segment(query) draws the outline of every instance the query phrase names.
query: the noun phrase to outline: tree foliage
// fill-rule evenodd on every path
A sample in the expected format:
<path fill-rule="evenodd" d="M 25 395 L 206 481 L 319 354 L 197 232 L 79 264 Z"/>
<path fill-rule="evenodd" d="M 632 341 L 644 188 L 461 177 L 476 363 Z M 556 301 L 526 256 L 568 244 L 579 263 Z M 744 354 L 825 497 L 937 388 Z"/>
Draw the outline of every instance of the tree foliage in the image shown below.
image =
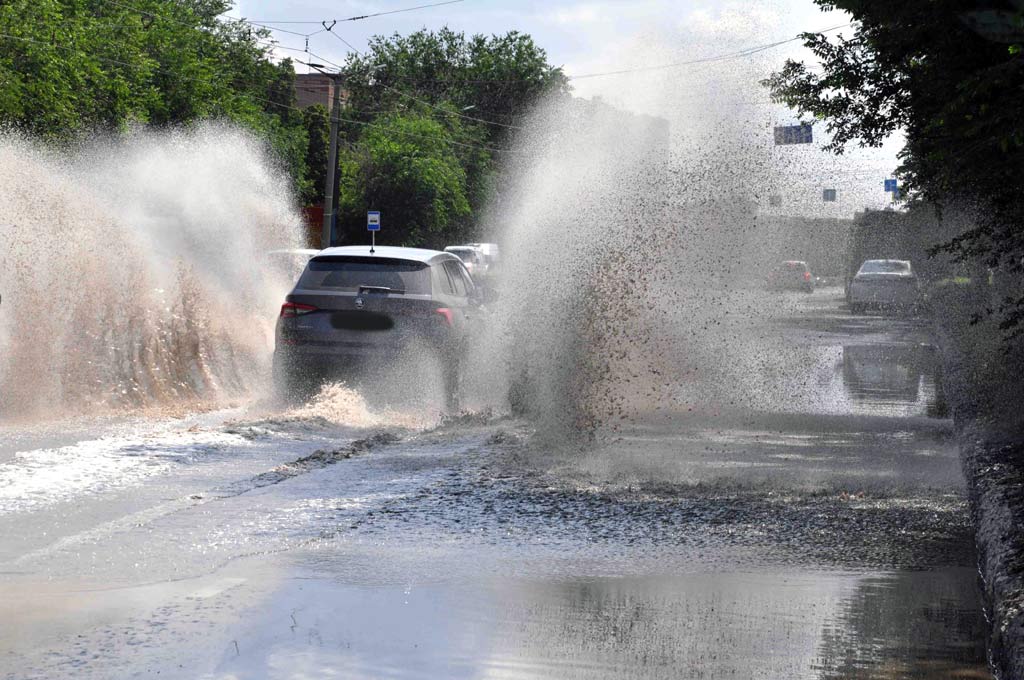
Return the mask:
<path fill-rule="evenodd" d="M 537 46 L 530 36 L 513 31 L 501 36 L 466 35 L 444 28 L 436 32 L 422 30 L 406 36 L 373 37 L 366 54 L 350 54 L 345 70 L 350 106 L 364 120 L 373 116 L 375 111 L 408 109 L 429 111 L 432 106 L 448 106 L 450 111 L 441 115 L 482 126 L 489 141 L 496 144 L 506 137 L 520 119 L 541 97 L 553 92 L 568 93 L 568 80 L 560 69 L 549 64 L 544 50 Z"/>
<path fill-rule="evenodd" d="M 832 150 L 840 153 L 850 142 L 877 147 L 889 134 L 904 129 L 907 143 L 901 153 L 900 177 L 910 194 L 939 206 L 953 207 L 973 215 L 973 227 L 937 248 L 965 261 L 972 260 L 1019 280 L 1024 272 L 1024 118 L 1024 0 L 973 2 L 969 0 L 938 0 L 926 3 L 893 3 L 880 0 L 815 0 L 822 8 L 847 10 L 855 21 L 851 36 L 833 39 L 821 34 L 803 34 L 804 41 L 824 68 L 819 72 L 802 63 L 791 61 L 765 81 L 777 99 L 804 113 L 823 119 L 833 137 Z M 1024 292 L 1019 286 L 995 305 L 1005 329 L 1018 328 L 1024 320 Z"/>
<path fill-rule="evenodd" d="M 423 30 L 406 36 L 374 37 L 366 54 L 351 54 L 343 71 L 348 98 L 343 114 L 345 138 L 355 140 L 353 153 L 347 155 L 343 191 L 354 192 L 341 200 L 348 208 L 348 228 L 356 228 L 365 209 L 382 209 L 388 224 L 387 238 L 397 242 L 438 247 L 474 236 L 475 217 L 490 197 L 501 150 L 511 147 L 523 116 L 544 96 L 568 95 L 568 81 L 561 70 L 548 64 L 546 54 L 529 36 L 514 32 L 498 36 L 467 36 L 445 28 L 435 32 Z M 418 159 L 409 166 L 391 164 L 399 158 Z M 374 173 L 395 171 L 401 182 Z M 391 146 L 384 145 L 381 135 L 389 136 Z M 450 180 L 461 184 L 456 192 Z M 358 200 L 375 202 L 357 206 Z M 352 234 L 362 242 L 364 234 Z"/>
<path fill-rule="evenodd" d="M 287 108 L 294 103 L 293 86 L 294 72 L 290 62 L 273 63 L 261 41 L 267 36 L 244 23 L 225 19 L 222 15 L 232 6 L 228 0 L 131 0 L 123 3 L 106 0 L 8 0 L 0 3 L 0 121 L 32 135 L 60 142 L 95 129 L 123 128 L 131 124 L 174 125 L 212 117 L 228 118 L 264 133 L 291 172 L 299 192 L 308 192 L 306 127 L 300 113 Z"/>
<path fill-rule="evenodd" d="M 254 130 L 267 139 L 294 180 L 295 196 L 305 204 L 319 202 L 323 196 L 329 125 L 328 111 L 323 106 L 295 109 L 294 70 L 289 59 L 277 63 L 269 53 L 269 32 L 225 17 L 232 0 L 4 0 L 0 2 L 0 124 L 61 144 L 93 130 L 124 129 L 133 125 L 174 126 L 208 118 L 226 118 Z M 488 199 L 494 183 L 498 150 L 510 146 L 523 115 L 544 95 L 568 93 L 568 81 L 530 37 L 514 32 L 499 36 L 471 36 L 445 29 L 374 38 L 366 55 L 351 54 L 343 72 L 348 101 L 342 110 L 341 207 L 349 228 L 371 207 L 385 211 L 389 240 L 437 246 L 472 235 L 476 214 Z"/>
<path fill-rule="evenodd" d="M 340 212 L 346 231 L 360 241 L 365 240 L 365 211 L 367 207 L 384 207 L 389 232 L 394 232 L 402 244 L 410 246 L 434 245 L 458 233 L 459 227 L 471 213 L 466 191 L 466 171 L 449 141 L 450 131 L 437 121 L 425 116 L 394 114 L 376 119 L 376 124 L 365 132 L 352 152 L 346 155 L 342 179 Z"/>

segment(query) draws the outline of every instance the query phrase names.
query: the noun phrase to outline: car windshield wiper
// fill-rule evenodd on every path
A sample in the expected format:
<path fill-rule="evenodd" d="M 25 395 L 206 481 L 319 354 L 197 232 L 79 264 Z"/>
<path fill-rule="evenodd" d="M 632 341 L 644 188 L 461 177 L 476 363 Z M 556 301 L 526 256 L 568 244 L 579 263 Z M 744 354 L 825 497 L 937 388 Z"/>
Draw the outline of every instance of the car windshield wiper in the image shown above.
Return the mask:
<path fill-rule="evenodd" d="M 406 290 L 381 286 L 360 285 L 358 288 L 358 294 L 370 293 L 385 294 L 404 294 Z"/>

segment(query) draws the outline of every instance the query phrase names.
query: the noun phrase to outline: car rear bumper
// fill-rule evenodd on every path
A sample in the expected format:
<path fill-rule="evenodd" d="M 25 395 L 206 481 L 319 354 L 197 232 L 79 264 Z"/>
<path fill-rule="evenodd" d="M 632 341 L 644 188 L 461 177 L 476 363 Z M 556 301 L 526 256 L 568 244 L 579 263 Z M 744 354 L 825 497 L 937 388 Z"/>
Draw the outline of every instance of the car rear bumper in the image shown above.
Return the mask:
<path fill-rule="evenodd" d="M 303 374 L 323 376 L 338 376 L 372 372 L 373 370 L 391 366 L 398 362 L 418 362 L 443 358 L 449 355 L 444 346 L 428 342 L 412 342 L 400 344 L 390 344 L 359 342 L 279 344 L 274 353 L 275 370 L 282 371 L 292 374 Z"/>
<path fill-rule="evenodd" d="M 917 287 L 904 284 L 897 286 L 868 285 L 854 283 L 850 286 L 848 300 L 851 305 L 887 307 L 906 307 L 915 305 L 920 301 Z"/>

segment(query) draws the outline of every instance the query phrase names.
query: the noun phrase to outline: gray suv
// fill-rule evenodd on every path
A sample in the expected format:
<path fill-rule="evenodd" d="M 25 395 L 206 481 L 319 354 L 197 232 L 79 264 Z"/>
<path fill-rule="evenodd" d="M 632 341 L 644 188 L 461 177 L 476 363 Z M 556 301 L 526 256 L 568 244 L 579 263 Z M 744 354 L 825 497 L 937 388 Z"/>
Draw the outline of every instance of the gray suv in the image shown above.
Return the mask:
<path fill-rule="evenodd" d="M 482 301 L 461 260 L 450 253 L 415 248 L 350 246 L 325 249 L 309 261 L 293 290 L 286 296 L 277 325 L 274 372 L 276 386 L 284 395 L 305 396 L 326 379 L 355 377 L 371 369 L 426 351 L 440 360 L 448 408 L 458 408 L 461 363 Z"/>

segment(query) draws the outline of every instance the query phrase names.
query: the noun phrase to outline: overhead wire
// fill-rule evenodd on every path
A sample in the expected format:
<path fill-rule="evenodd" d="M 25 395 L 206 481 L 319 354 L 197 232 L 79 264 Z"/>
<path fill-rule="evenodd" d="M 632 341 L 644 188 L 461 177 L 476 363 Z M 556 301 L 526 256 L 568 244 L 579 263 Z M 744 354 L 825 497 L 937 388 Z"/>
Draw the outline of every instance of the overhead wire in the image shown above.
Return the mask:
<path fill-rule="evenodd" d="M 803 39 L 803 33 L 791 38 L 732 52 L 714 56 L 649 66 L 645 66 L 619 70 L 566 76 L 571 80 L 576 80 L 649 71 L 669 69 L 684 66 L 725 61 L 750 56 L 786 44 Z M 843 24 L 810 33 L 827 33 L 851 26 L 853 22 Z"/>
<path fill-rule="evenodd" d="M 448 110 L 429 101 L 387 85 L 380 82 L 380 86 L 384 89 L 434 109 L 446 115 L 456 117 L 474 122 L 510 129 L 523 129 L 522 127 L 467 115 L 461 113 Z M 332 35 L 360 56 L 365 58 L 364 53 L 347 41 L 339 34 L 329 28 L 327 32 Z"/>
<path fill-rule="evenodd" d="M 454 4 L 463 2 L 465 0 L 444 0 L 446 1 L 410 7 L 355 16 L 346 18 L 332 19 L 327 21 L 344 22 L 356 21 L 382 16 Z M 253 20 L 253 23 L 261 22 L 267 24 L 318 24 L 322 21 L 308 20 Z"/>
<path fill-rule="evenodd" d="M 674 68 L 683 66 L 724 61 L 747 57 L 801 39 L 802 35 L 725 54 L 664 64 L 603 72 L 565 76 L 570 80 L 579 80 Z M 306 47 L 302 49 L 283 45 L 275 41 L 253 39 L 258 43 L 289 51 L 305 53 L 340 70 L 346 67 L 310 51 L 308 47 L 309 38 L 323 32 L 329 33 L 352 51 L 365 59 L 365 53 L 332 29 L 340 20 L 333 20 L 329 26 L 326 20 L 320 22 L 322 28 L 317 31 L 306 33 L 277 28 L 268 24 L 242 18 L 228 17 L 233 20 L 302 37 L 306 40 Z M 509 129 L 523 129 L 518 126 L 451 111 L 422 98 L 380 82 L 381 88 L 436 110 L 446 115 L 478 123 Z M 139 12 L 184 23 L 171 17 L 165 17 L 113 0 L 104 1 Z M 523 79 L 474 79 L 478 83 L 500 83 L 523 82 Z M 390 12 L 394 13 L 455 3 L 451 1 L 429 5 L 423 5 Z M 469 82 L 452 80 L 401 78 L 418 82 Z M 853 25 L 849 22 L 815 32 L 825 33 Z"/>
<path fill-rule="evenodd" d="M 345 69 L 340 64 L 325 57 L 311 52 L 308 46 L 308 38 L 319 33 L 328 32 L 361 56 L 362 54 L 357 48 L 332 30 L 337 23 L 336 19 L 332 25 L 328 26 L 327 22 L 322 22 L 324 28 L 320 31 L 306 34 L 282 29 L 268 29 L 299 36 L 307 39 L 306 47 L 302 48 L 285 45 L 275 41 L 253 38 L 254 42 L 275 48 L 304 53 L 323 61 L 338 69 Z M 464 115 L 446 110 L 431 102 L 416 96 L 382 84 L 385 89 L 423 104 L 446 115 L 453 116 L 480 123 L 515 129 L 521 129 L 516 126 Z M 155 13 L 149 10 L 113 0 L 103 0 L 104 2 L 137 12 L 144 15 L 168 19 L 175 23 L 190 27 L 195 25 L 174 17 Z M 464 0 L 452 0 L 432 5 L 426 5 L 388 12 L 379 12 L 379 14 L 395 13 L 399 11 L 408 11 L 425 7 L 460 2 Z M 242 23 L 258 25 L 248 18 L 235 19 Z M 496 151 L 491 147 L 486 147 L 488 151 Z"/>
<path fill-rule="evenodd" d="M 197 82 L 195 78 L 183 77 L 179 74 L 159 68 L 149 68 L 145 65 L 126 62 L 89 53 L 74 47 L 49 41 L 44 41 L 22 36 L 15 36 L 8 34 L 0 33 L 0 39 L 6 39 L 48 46 L 60 50 L 78 52 L 98 61 L 140 70 L 146 69 L 150 72 L 176 77 L 186 82 Z M 471 148 L 498 153 L 522 153 L 515 150 L 460 142 L 445 138 L 443 143 L 466 148 Z M 252 94 L 247 94 L 250 99 L 300 113 L 305 110 L 301 108 Z M 374 128 L 384 128 L 385 126 L 370 122 L 346 118 L 331 112 L 332 120 Z M 409 137 L 428 139 L 434 140 L 436 138 L 405 131 L 398 131 L 399 133 Z M 241 95 L 229 92 L 231 96 L 241 99 Z"/>
<path fill-rule="evenodd" d="M 720 55 L 657 65 L 603 72 L 565 76 L 571 80 L 575 80 L 673 68 L 682 66 L 716 62 L 745 57 L 801 39 L 803 34 L 791 38 Z M 281 45 L 275 41 L 270 41 L 253 38 L 254 42 L 270 45 L 275 48 L 305 53 L 340 69 L 345 67 L 310 51 L 308 47 L 308 38 L 319 33 L 328 32 L 354 52 L 365 58 L 365 54 L 332 29 L 339 20 L 333 20 L 329 27 L 325 21 L 320 22 L 323 28 L 318 31 L 303 33 L 278 28 L 242 18 L 225 17 L 232 20 L 302 37 L 307 40 L 307 47 L 303 49 Z M 475 122 L 513 129 L 523 129 L 518 126 L 488 120 L 451 111 L 425 100 L 382 83 L 384 89 L 435 109 L 447 115 Z M 194 26 L 194 24 L 112 0 L 103 0 L 108 3 L 156 18 L 167 19 L 178 23 Z M 419 6 L 361 17 L 350 17 L 344 21 L 455 3 L 463 0 L 451 0 L 447 2 Z M 48 44 L 59 49 L 76 49 L 54 43 L 48 43 L 21 36 L 0 34 L 0 38 L 25 41 L 40 44 Z M 456 145 L 498 152 L 514 152 L 509 149 L 481 146 L 446 140 Z M 139 65 L 108 58 L 92 55 L 94 59 L 132 68 L 143 68 Z M 298 108 L 253 96 L 252 99 L 300 111 Z M 850 22 L 815 32 L 825 33 L 849 26 L 854 22 Z M 518 82 L 523 79 L 512 79 L 494 80 L 478 79 L 477 82 Z M 339 118 L 341 121 L 374 127 L 373 123 Z M 158 69 L 152 71 L 181 77 L 177 74 Z"/>
<path fill-rule="evenodd" d="M 748 57 L 758 53 L 800 40 L 804 34 L 802 33 L 793 37 L 765 44 L 753 46 L 732 52 L 711 56 L 648 66 L 644 66 L 600 72 L 577 74 L 566 74 L 567 80 L 578 80 L 627 74 L 640 72 L 662 70 L 706 63 L 712 63 Z M 508 83 L 521 82 L 527 79 L 444 79 L 412 78 L 406 77 L 405 80 L 420 82 L 494 83 Z M 294 33 L 298 35 L 309 36 L 324 32 L 330 33 L 352 51 L 365 57 L 362 51 L 339 34 L 327 27 L 325 21 L 320 21 L 324 28 L 319 32 L 308 34 Z M 807 33 L 828 33 L 851 26 L 853 21 L 815 31 L 810 31 Z M 272 26 L 250 21 L 242 19 L 273 31 L 278 30 Z M 336 23 L 340 20 L 330 20 Z M 315 23 L 311 21 L 302 23 Z"/>

